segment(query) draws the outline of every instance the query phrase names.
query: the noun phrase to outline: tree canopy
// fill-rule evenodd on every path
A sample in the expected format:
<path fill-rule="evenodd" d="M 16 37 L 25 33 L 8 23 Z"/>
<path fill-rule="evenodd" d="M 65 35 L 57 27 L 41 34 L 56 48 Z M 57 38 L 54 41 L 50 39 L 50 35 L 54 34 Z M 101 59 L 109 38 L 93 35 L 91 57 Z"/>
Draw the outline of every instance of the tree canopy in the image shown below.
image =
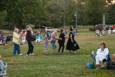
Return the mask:
<path fill-rule="evenodd" d="M 20 25 L 18 26 L 23 27 L 27 24 L 33 24 L 37 26 L 35 27 L 42 26 L 50 26 L 57 27 L 65 25 L 75 25 L 75 15 L 77 12 L 77 21 L 79 25 L 93 25 L 102 23 L 102 18 L 103 14 L 106 14 L 106 20 L 108 24 L 113 24 L 115 23 L 114 18 L 115 11 L 114 6 L 115 6 L 113 3 L 112 5 L 112 0 L 1 0 L 0 3 L 0 26 L 2 27 L 6 27 L 3 25 L 6 25 L 8 27 L 9 24 L 12 28 L 15 25 Z"/>

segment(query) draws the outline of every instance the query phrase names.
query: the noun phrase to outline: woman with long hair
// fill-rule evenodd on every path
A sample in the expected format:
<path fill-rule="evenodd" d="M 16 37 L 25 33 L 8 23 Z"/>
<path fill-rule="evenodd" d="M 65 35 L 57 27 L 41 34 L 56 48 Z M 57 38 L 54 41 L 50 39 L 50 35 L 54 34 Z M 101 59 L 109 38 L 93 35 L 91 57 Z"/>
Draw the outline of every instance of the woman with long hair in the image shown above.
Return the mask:
<path fill-rule="evenodd" d="M 75 35 L 73 34 L 73 30 L 74 29 L 70 28 L 70 31 L 67 43 L 66 48 L 68 50 L 73 53 L 73 51 L 75 51 L 79 49 L 80 49 L 80 48 L 75 39 Z"/>
<path fill-rule="evenodd" d="M 30 55 L 34 55 L 33 52 L 34 47 L 32 43 L 33 39 L 34 39 L 33 35 L 33 31 L 31 27 L 28 26 L 27 29 L 26 39 L 28 44 L 28 50 L 27 55 L 29 56 Z"/>

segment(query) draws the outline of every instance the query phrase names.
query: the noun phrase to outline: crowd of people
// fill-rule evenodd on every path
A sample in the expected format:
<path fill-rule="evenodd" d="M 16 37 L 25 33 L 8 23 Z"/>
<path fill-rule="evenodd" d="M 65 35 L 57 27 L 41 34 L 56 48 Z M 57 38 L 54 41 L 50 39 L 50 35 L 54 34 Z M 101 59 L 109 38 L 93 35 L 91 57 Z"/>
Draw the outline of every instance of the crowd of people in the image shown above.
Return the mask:
<path fill-rule="evenodd" d="M 28 45 L 28 50 L 27 54 L 28 56 L 30 55 L 34 55 L 33 51 L 34 47 L 33 43 L 31 42 L 35 41 L 38 45 L 43 44 L 44 44 L 44 48 L 47 53 L 49 48 L 56 49 L 58 48 L 57 52 L 62 54 L 63 53 L 65 49 L 69 51 L 71 53 L 73 53 L 79 49 L 80 49 L 80 48 L 76 40 L 76 37 L 75 37 L 77 34 L 78 33 L 74 31 L 73 28 L 70 28 L 69 32 L 67 32 L 63 29 L 61 29 L 59 35 L 57 31 L 49 32 L 45 32 L 45 34 L 44 36 L 42 32 L 37 32 L 35 36 L 35 34 L 31 27 L 28 26 L 26 30 L 20 33 L 19 29 L 17 28 L 15 28 L 13 35 L 14 50 L 13 54 L 15 55 L 19 54 L 17 55 L 23 55 L 20 52 L 20 36 L 23 40 L 23 45 L 26 41 Z M 96 69 L 104 68 L 106 67 L 110 69 L 115 67 L 114 64 L 115 66 L 115 64 L 112 63 L 113 60 L 115 60 L 115 55 L 111 56 L 113 57 L 111 59 L 109 48 L 107 47 L 105 42 L 102 42 L 99 46 L 99 47 L 96 52 L 97 53 L 93 52 L 92 53 L 91 55 L 94 61 Z M 58 46 L 57 44 L 58 42 Z M 44 40 L 44 43 L 43 42 Z"/>
<path fill-rule="evenodd" d="M 55 51 L 57 50 L 57 53 L 61 53 L 61 54 L 63 53 L 65 49 L 69 51 L 71 53 L 73 53 L 79 49 L 80 49 L 80 48 L 76 40 L 77 32 L 71 27 L 69 31 L 70 32 L 65 31 L 64 29 L 60 29 L 60 30 L 59 34 L 57 31 L 49 32 L 40 32 L 42 31 L 34 32 L 33 29 L 29 26 L 27 26 L 26 29 L 24 29 L 22 30 L 16 27 L 13 32 L 12 40 L 13 44 L 13 56 L 20 55 L 24 55 L 24 54 L 21 53 L 21 49 L 22 45 L 27 43 L 28 45 L 28 50 L 26 54 L 25 55 L 27 56 L 33 56 L 34 54 L 34 48 L 37 46 L 41 45 L 43 46 L 44 44 L 45 53 L 47 53 L 48 55 L 49 48 L 53 48 L 51 49 Z M 111 58 L 109 49 L 106 45 L 106 43 L 102 42 L 99 46 L 99 47 L 96 52 L 97 53 L 93 52 L 91 53 L 91 57 L 93 58 L 95 65 L 96 69 L 104 68 L 106 67 L 110 69 L 115 68 L 115 64 L 111 62 L 115 61 L 115 55 L 111 56 L 113 57 Z M 6 44 L 9 39 L 7 38 L 4 42 L 3 38 L 4 38 L 2 33 L 0 33 L 0 39 L 3 44 Z M 3 66 L 6 68 L 6 67 L 2 60 L 1 55 L 0 58 L 0 67 Z M 37 45 L 33 45 L 36 43 Z M 33 43 L 34 41 L 35 43 Z M 58 46 L 57 44 L 58 42 Z"/>
<path fill-rule="evenodd" d="M 49 32 L 43 32 L 39 31 L 34 33 L 33 29 L 29 26 L 27 26 L 27 28 L 23 30 L 18 29 L 20 28 L 15 28 L 13 34 L 13 43 L 14 47 L 13 49 L 13 53 L 14 57 L 16 55 L 24 55 L 20 52 L 21 50 L 20 45 L 23 44 L 27 43 L 28 45 L 28 50 L 26 55 L 28 56 L 33 55 L 34 55 L 33 50 L 34 52 L 34 46 L 36 45 L 33 45 L 33 41 L 35 41 L 38 45 L 43 44 L 44 44 L 45 51 L 47 51 L 47 53 L 50 46 L 49 46 L 51 43 L 51 48 L 53 49 L 57 49 L 58 47 L 58 50 L 56 50 L 60 53 L 63 53 L 64 52 L 64 48 L 65 49 L 69 50 L 70 53 L 74 53 L 74 51 L 79 50 L 77 49 L 81 49 L 80 48 L 75 38 L 76 35 L 74 31 L 73 32 L 73 28 L 70 28 L 70 31 L 68 35 L 62 28 L 60 31 L 59 35 L 58 37 L 58 33 L 57 31 Z M 65 48 L 65 42 L 67 38 L 67 43 Z M 59 45 L 56 44 L 58 43 Z"/>

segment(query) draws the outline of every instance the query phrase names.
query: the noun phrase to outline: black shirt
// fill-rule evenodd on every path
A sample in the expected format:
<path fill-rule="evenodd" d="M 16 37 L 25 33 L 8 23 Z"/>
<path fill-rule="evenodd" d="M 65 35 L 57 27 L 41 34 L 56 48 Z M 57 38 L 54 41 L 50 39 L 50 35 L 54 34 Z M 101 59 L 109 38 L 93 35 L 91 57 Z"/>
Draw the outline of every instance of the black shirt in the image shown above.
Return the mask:
<path fill-rule="evenodd" d="M 66 34 L 62 33 L 59 35 L 59 38 L 61 38 L 60 42 L 61 40 L 61 42 L 65 42 L 65 35 Z"/>
<path fill-rule="evenodd" d="M 31 31 L 28 30 L 26 36 L 26 40 L 28 41 L 32 41 L 32 36 Z"/>

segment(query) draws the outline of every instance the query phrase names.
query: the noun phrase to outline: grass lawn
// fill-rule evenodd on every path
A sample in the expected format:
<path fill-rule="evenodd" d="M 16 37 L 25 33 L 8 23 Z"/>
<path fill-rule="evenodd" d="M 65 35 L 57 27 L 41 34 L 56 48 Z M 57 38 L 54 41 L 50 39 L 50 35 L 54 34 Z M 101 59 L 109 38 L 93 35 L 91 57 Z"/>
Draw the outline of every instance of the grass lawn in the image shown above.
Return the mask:
<path fill-rule="evenodd" d="M 95 33 L 91 32 L 86 32 L 88 33 L 82 32 L 77 36 L 77 40 L 81 48 L 77 53 L 73 55 L 74 54 L 69 54 L 69 52 L 65 50 L 64 54 L 61 55 L 57 54 L 57 49 L 55 50 L 49 49 L 49 53 L 48 55 L 44 55 L 44 47 L 42 46 L 35 45 L 35 47 L 34 51 L 36 55 L 34 56 L 19 56 L 13 57 L 12 54 L 12 44 L 11 44 L 6 48 L 0 46 L 0 54 L 2 54 L 4 58 L 4 60 L 8 62 L 8 77 L 115 77 L 115 71 L 105 70 L 94 70 L 96 69 L 91 70 L 87 69 L 85 65 L 89 62 L 92 62 L 90 56 L 90 54 L 92 50 L 96 50 L 98 48 L 98 44 L 103 41 L 105 41 L 110 49 L 111 54 L 114 53 L 115 53 L 115 35 L 105 36 L 101 37 L 97 37 L 96 38 Z M 27 49 L 27 46 L 23 45 L 22 48 L 22 53 L 26 53 Z"/>

